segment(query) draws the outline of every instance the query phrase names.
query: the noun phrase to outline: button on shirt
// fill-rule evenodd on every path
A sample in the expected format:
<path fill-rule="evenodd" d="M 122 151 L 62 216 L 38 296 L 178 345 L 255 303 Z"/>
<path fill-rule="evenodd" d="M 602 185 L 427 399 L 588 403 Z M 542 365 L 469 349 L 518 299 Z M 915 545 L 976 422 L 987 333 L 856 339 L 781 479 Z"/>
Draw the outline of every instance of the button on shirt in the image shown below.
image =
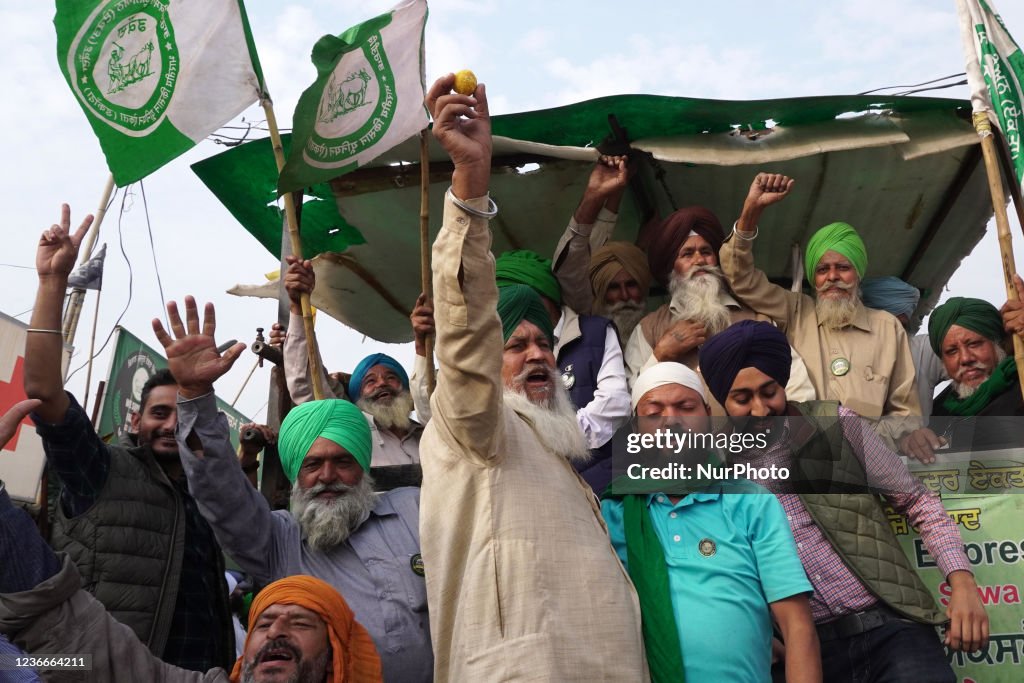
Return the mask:
<path fill-rule="evenodd" d="M 285 510 L 271 511 L 265 499 L 247 482 L 229 442 L 227 423 L 210 395 L 178 403 L 179 449 L 192 492 L 203 513 L 210 521 L 224 549 L 242 569 L 262 583 L 297 574 L 307 574 L 321 579 L 337 588 L 373 639 L 381 658 L 385 681 L 431 681 L 433 666 L 424 577 L 414 571 L 414 560 L 420 552 L 418 521 L 419 489 L 402 487 L 380 495 L 369 516 L 346 541 L 325 553 L 307 547 L 297 520 Z M 184 436 L 194 431 L 203 445 L 204 457 L 199 458 L 185 445 Z"/>
<path fill-rule="evenodd" d="M 728 482 L 688 495 L 675 504 L 664 494 L 647 495 L 647 506 L 668 565 L 672 604 L 682 649 L 686 679 L 693 681 L 770 681 L 772 627 L 769 603 L 813 590 L 801 564 L 780 503 L 763 488 L 747 481 Z M 624 566 L 627 561 L 622 501 L 608 498 L 601 505 L 612 542 Z"/>

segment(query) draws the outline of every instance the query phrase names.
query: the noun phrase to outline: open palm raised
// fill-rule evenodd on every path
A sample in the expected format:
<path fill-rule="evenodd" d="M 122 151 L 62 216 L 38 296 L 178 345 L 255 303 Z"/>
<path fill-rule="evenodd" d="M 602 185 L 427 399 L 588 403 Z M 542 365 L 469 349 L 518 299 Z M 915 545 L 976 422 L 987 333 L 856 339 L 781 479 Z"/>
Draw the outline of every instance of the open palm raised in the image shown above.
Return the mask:
<path fill-rule="evenodd" d="M 189 295 L 185 299 L 185 325 L 181 321 L 176 302 L 172 301 L 167 304 L 168 319 L 173 337 L 165 330 L 159 318 L 152 321 L 154 333 L 166 352 L 169 369 L 177 382 L 182 398 L 191 399 L 211 392 L 215 381 L 229 371 L 245 347 L 244 343 L 236 344 L 222 354 L 218 352 L 215 340 L 216 321 L 214 305 L 210 302 L 205 305 L 201 332 L 199 321 L 196 300 Z"/>

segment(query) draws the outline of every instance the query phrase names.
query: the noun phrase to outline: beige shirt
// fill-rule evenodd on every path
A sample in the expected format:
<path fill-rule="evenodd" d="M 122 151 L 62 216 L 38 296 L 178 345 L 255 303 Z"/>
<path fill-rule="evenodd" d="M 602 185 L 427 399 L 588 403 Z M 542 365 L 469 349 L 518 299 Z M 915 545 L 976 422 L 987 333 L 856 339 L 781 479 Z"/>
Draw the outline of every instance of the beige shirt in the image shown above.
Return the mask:
<path fill-rule="evenodd" d="M 432 415 L 421 440 L 423 479 L 420 514 L 421 545 L 425 568 L 437 681 L 645 681 L 649 679 L 642 640 L 640 610 L 635 590 L 611 546 L 597 500 L 566 460 L 545 449 L 528 422 L 504 404 L 501 374 L 503 338 L 496 311 L 497 292 L 489 226 L 446 201 L 444 223 L 432 250 L 439 377 L 431 401 Z M 483 210 L 483 198 L 468 203 Z"/>
<path fill-rule="evenodd" d="M 753 267 L 752 240 L 737 238 L 734 233 L 724 243 L 720 252 L 720 264 L 735 296 L 752 309 L 773 319 L 805 361 L 810 379 L 820 400 L 837 400 L 860 415 L 871 418 L 883 416 L 916 416 L 911 419 L 885 421 L 879 424 L 879 432 L 893 443 L 901 436 L 921 426 L 921 410 L 915 380 L 914 367 L 905 330 L 896 318 L 887 312 L 858 306 L 853 323 L 840 330 L 830 330 L 818 323 L 814 298 L 770 283 L 763 272 Z"/>

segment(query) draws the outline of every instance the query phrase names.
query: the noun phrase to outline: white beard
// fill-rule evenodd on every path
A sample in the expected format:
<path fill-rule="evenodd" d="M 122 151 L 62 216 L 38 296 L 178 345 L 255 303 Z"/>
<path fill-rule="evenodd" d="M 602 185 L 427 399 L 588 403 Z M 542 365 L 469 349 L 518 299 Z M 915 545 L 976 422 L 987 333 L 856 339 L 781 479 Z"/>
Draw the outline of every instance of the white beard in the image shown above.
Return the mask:
<path fill-rule="evenodd" d="M 310 548 L 322 552 L 327 552 L 343 542 L 367 519 L 376 501 L 376 495 L 373 489 L 373 480 L 369 473 L 364 473 L 360 483 L 354 486 L 348 486 L 339 482 L 332 485 L 317 484 L 307 489 L 302 489 L 297 482 L 293 485 L 290 504 L 291 513 L 297 520 L 306 536 L 306 541 Z M 318 500 L 316 495 L 326 490 L 337 491 L 343 494 L 331 500 Z"/>
<path fill-rule="evenodd" d="M 724 284 L 724 275 L 718 266 L 694 266 L 685 276 L 673 272 L 669 284 L 671 299 L 670 308 L 673 320 L 694 320 L 704 324 L 708 338 L 728 328 L 731 323 L 731 316 L 728 307 L 720 302 L 719 298 Z M 695 277 L 701 271 L 710 275 Z"/>
<path fill-rule="evenodd" d="M 975 385 L 971 386 L 960 382 L 955 378 L 952 382 L 953 387 L 959 399 L 966 399 L 973 395 L 983 382 L 989 378 L 997 365 L 1005 359 L 1007 354 L 1002 347 L 997 344 L 995 346 L 995 362 L 988 376 L 983 380 Z M 970 366 L 962 366 L 958 372 L 958 376 L 962 375 L 965 371 L 976 365 Z"/>
<path fill-rule="evenodd" d="M 536 403 L 530 400 L 522 389 L 506 387 L 504 394 L 505 404 L 511 408 L 530 423 L 537 438 L 547 449 L 573 463 L 585 463 L 592 457 L 576 415 L 576 411 L 564 386 L 559 378 L 552 373 L 554 380 L 554 390 L 544 403 Z M 526 369 L 514 382 L 521 377 L 525 379 Z"/>
<path fill-rule="evenodd" d="M 625 347 L 633 331 L 647 313 L 644 305 L 630 300 L 626 301 L 620 301 L 610 305 L 606 305 L 598 311 L 597 315 L 609 318 L 616 326 L 621 346 Z"/>
<path fill-rule="evenodd" d="M 851 324 L 856 314 L 857 307 L 861 300 L 858 283 L 848 285 L 841 283 L 828 284 L 817 289 L 818 293 L 815 301 L 816 315 L 818 320 L 826 329 L 835 330 L 841 329 Z M 821 292 L 833 287 L 851 292 L 849 297 L 822 297 Z"/>
<path fill-rule="evenodd" d="M 356 401 L 356 405 L 363 411 L 371 415 L 379 426 L 384 429 L 396 429 L 404 432 L 410 429 L 412 422 L 410 415 L 414 406 L 410 391 L 403 389 L 400 393 L 393 397 L 389 402 L 362 397 Z"/>

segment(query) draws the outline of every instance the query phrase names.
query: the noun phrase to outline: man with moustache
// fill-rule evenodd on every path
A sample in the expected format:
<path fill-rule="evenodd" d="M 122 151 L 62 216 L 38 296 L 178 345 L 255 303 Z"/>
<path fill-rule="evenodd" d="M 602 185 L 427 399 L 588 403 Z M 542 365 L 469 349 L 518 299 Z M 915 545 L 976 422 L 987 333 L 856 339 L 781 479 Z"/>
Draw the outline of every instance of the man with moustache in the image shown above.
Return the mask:
<path fill-rule="evenodd" d="M 62 494 L 56 507 L 52 543 L 56 549 L 66 551 L 81 572 L 84 584 L 115 618 L 128 626 L 155 655 L 172 664 L 197 671 L 228 665 L 234 656 L 233 634 L 221 550 L 186 485 L 175 438 L 177 416 L 175 376 L 165 370 L 156 374 L 143 387 L 139 412 L 131 416 L 139 446 L 129 448 L 101 442 L 88 416 L 72 395 L 63 389 L 61 315 L 68 277 L 76 262 L 80 243 L 93 219 L 89 215 L 72 235 L 70 227 L 70 209 L 65 203 L 59 223 L 44 231 L 37 247 L 36 265 L 40 283 L 25 348 L 24 384 L 27 397 L 41 400 L 33 415 L 51 470 L 60 478 Z"/>
<path fill-rule="evenodd" d="M 185 297 L 186 326 L 182 324 L 175 302 L 167 304 L 173 338 L 156 319 L 153 328 L 167 355 L 169 366 L 178 378 L 178 445 L 190 488 L 225 549 L 241 568 L 261 584 L 295 574 L 309 574 L 327 582 L 343 595 L 376 644 L 387 681 L 431 681 L 432 660 L 425 587 L 418 532 L 418 488 L 397 488 L 377 497 L 369 473 L 372 446 L 370 430 L 363 413 L 352 403 L 339 399 L 312 400 L 292 408 L 282 424 L 277 444 L 284 474 L 293 485 L 290 511 L 272 511 L 266 499 L 249 485 L 233 451 L 225 417 L 217 411 L 212 383 L 229 370 L 243 344 L 221 355 L 216 351 L 213 305 L 207 304 L 201 332 L 195 300 Z"/>
<path fill-rule="evenodd" d="M 648 247 L 648 257 L 652 274 L 657 281 L 668 287 L 672 300 L 643 318 L 631 336 L 625 350 L 627 373 L 631 386 L 640 372 L 659 362 L 679 362 L 694 370 L 698 369 L 698 349 L 706 339 L 740 320 L 756 318 L 756 313 L 734 299 L 719 264 L 719 252 L 723 243 L 724 234 L 717 217 L 705 207 L 691 206 L 677 210 L 665 219 L 654 234 Z M 801 400 L 813 399 L 815 395 L 800 355 L 793 351 L 794 368 L 788 389 Z M 712 402 L 712 414 L 721 415 L 721 408 Z"/>
<path fill-rule="evenodd" d="M 897 319 L 887 312 L 864 307 L 858 290 L 868 265 L 865 245 L 853 226 L 837 221 L 818 230 L 807 243 L 805 258 L 806 279 L 816 295 L 812 297 L 771 283 L 754 265 L 752 249 L 761 215 L 767 207 L 787 197 L 795 181 L 781 174 L 758 173 L 751 185 L 740 216 L 730 237 L 723 243 L 720 256 L 722 270 L 734 295 L 744 304 L 774 321 L 787 336 L 792 347 L 807 361 L 807 370 L 818 399 L 838 401 L 866 418 L 888 417 L 878 423 L 879 432 L 895 445 L 921 425 L 921 411 L 915 382 L 914 367 L 905 330 Z"/>
<path fill-rule="evenodd" d="M 1022 301 L 1006 302 L 1001 312 L 987 302 L 975 298 L 953 297 L 934 310 L 929 317 L 928 336 L 933 352 L 938 355 L 951 382 L 935 399 L 929 426 L 913 433 L 907 440 L 911 453 L 920 459 L 934 461 L 934 450 L 947 445 L 956 451 L 1019 447 L 1022 441 L 1020 417 L 1024 415 L 1024 406 L 1015 359 L 1004 349 L 1008 333 L 1016 333 L 1020 325 L 1020 312 L 1024 307 Z M 1015 285 L 1020 292 L 1024 287 L 1019 276 L 1015 276 Z"/>
<path fill-rule="evenodd" d="M 27 513 L 14 507 L 0 482 L 0 633 L 22 644 L 28 653 L 42 659 L 57 659 L 52 653 L 69 653 L 57 656 L 82 665 L 79 669 L 48 673 L 47 680 L 149 681 L 169 683 L 338 683 L 350 682 L 380 683 L 382 666 L 372 640 L 338 592 L 324 582 L 309 576 L 293 576 L 275 582 L 258 593 L 249 611 L 249 629 L 242 655 L 230 665 L 200 672 L 180 668 L 159 660 L 125 625 L 112 618 L 102 605 L 80 587 L 83 579 L 67 556 L 56 556 L 37 533 Z M 6 669 L 16 662 L 13 655 L 3 661 Z M 0 442 L 3 436 L 5 420 L 0 420 Z M 3 680 L 12 680 L 6 671 Z M 17 673 L 13 680 L 23 680 Z"/>
<path fill-rule="evenodd" d="M 498 210 L 487 194 L 491 167 L 491 134 L 485 87 L 480 83 L 472 95 L 453 94 L 454 74 L 447 74 L 432 85 L 425 101 L 433 116 L 433 134 L 454 162 L 452 186 L 445 196 L 444 221 L 433 248 L 434 308 L 439 374 L 432 400 L 433 414 L 422 439 L 423 488 L 420 518 L 437 681 L 531 680 L 574 681 L 648 681 L 637 596 L 610 544 L 596 497 L 572 467 L 571 459 L 589 456 L 575 413 L 556 372 L 552 322 L 536 291 L 523 284 L 497 288 L 488 222 Z"/>
<path fill-rule="evenodd" d="M 414 408 L 409 377 L 399 362 L 386 354 L 378 353 L 363 358 L 353 371 L 346 387 L 348 398 L 357 404 L 364 413 L 371 429 L 373 445 L 373 461 L 375 466 L 407 465 L 419 462 L 419 443 L 423 426 L 409 416 Z M 291 398 L 297 404 L 314 399 L 310 384 L 307 345 L 301 317 L 300 298 L 302 293 L 311 294 L 315 286 L 315 275 L 310 261 L 301 261 L 293 257 L 285 257 L 289 265 L 284 282 L 290 301 L 290 322 L 283 349 L 286 380 Z M 322 386 L 330 387 L 329 376 L 324 372 Z M 338 391 L 337 398 L 344 398 L 343 392 Z"/>
<path fill-rule="evenodd" d="M 953 650 L 973 651 L 987 647 L 989 625 L 958 529 L 945 512 L 940 499 L 910 473 L 900 459 L 856 412 L 835 401 L 789 402 L 784 387 L 791 367 L 787 339 L 781 331 L 767 322 L 744 321 L 709 339 L 699 354 L 705 381 L 736 427 L 760 434 L 767 447 L 754 447 L 732 458 L 766 471 L 772 465 L 791 471 L 787 480 L 752 478 L 780 498 L 795 537 L 798 553 L 814 589 L 810 604 L 820 640 L 824 680 L 832 682 L 873 680 L 952 683 L 955 679 L 934 627 L 948 622 L 945 643 Z M 920 532 L 922 540 L 952 591 L 944 614 L 908 560 L 892 530 L 883 500 Z"/>

